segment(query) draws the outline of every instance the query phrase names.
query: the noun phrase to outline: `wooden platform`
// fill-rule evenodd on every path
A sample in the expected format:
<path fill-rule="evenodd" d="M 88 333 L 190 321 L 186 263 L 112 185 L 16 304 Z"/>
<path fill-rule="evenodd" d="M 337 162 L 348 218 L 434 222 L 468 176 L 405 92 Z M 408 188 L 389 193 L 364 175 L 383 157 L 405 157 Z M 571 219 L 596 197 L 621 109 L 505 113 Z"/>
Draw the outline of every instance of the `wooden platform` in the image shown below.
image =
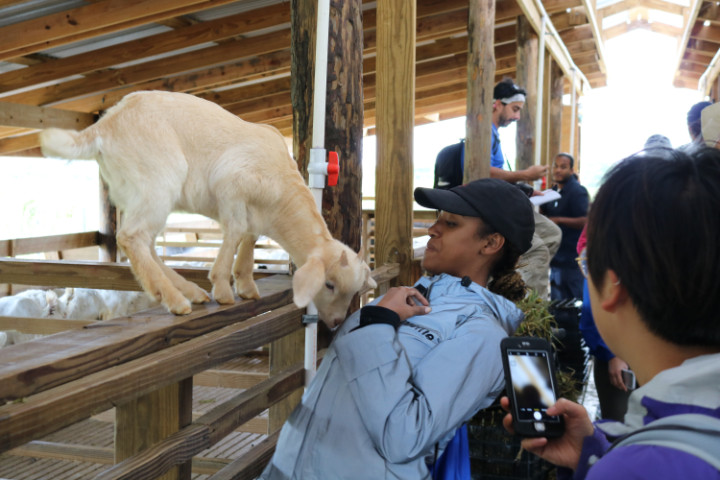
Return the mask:
<path fill-rule="evenodd" d="M 78 480 L 92 478 L 113 464 L 115 409 L 110 409 L 42 438 L 0 455 L 0 480 Z M 268 356 L 266 351 L 256 350 L 215 368 L 194 376 L 193 399 L 193 417 L 198 417 L 247 388 L 268 377 Z M 242 456 L 267 436 L 267 411 L 240 427 L 211 448 L 200 453 L 193 460 L 193 479 L 204 480 L 232 461 Z"/>

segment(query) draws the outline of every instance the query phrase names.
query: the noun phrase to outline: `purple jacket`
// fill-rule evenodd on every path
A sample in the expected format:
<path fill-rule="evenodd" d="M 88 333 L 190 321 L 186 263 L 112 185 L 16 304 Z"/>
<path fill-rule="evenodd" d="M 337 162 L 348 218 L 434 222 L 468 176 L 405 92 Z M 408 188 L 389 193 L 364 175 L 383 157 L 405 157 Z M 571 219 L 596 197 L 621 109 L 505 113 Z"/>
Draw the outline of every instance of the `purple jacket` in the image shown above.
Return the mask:
<path fill-rule="evenodd" d="M 619 479 L 640 479 L 667 480 L 680 478 L 709 480 L 720 479 L 720 472 L 709 464 L 693 455 L 673 448 L 651 445 L 629 445 L 614 449 L 605 456 L 611 441 L 655 420 L 675 415 L 690 413 L 706 415 L 720 419 L 720 353 L 692 358 L 686 361 L 680 366 L 661 372 L 646 385 L 631 394 L 624 423 L 609 421 L 597 422 L 594 434 L 585 439 L 578 468 L 574 473 L 567 469 L 559 469 L 558 479 L 590 480 Z"/>

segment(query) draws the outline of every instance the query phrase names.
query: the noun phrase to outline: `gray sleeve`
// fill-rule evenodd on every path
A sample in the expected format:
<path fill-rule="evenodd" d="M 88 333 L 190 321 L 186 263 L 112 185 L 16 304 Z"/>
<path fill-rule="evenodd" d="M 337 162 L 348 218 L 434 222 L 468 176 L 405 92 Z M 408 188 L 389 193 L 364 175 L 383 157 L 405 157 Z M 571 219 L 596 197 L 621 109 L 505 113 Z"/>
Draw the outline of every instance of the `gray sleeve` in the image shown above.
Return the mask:
<path fill-rule="evenodd" d="M 504 386 L 499 344 L 506 335 L 493 318 L 480 322 L 467 322 L 457 330 L 455 336 L 435 346 L 416 366 L 414 373 L 390 325 L 372 325 L 355 331 L 337 340 L 335 346 L 337 357 L 365 426 L 377 449 L 389 462 L 398 463 L 426 454 L 433 445 L 473 415 L 478 409 L 489 405 L 500 393 Z"/>

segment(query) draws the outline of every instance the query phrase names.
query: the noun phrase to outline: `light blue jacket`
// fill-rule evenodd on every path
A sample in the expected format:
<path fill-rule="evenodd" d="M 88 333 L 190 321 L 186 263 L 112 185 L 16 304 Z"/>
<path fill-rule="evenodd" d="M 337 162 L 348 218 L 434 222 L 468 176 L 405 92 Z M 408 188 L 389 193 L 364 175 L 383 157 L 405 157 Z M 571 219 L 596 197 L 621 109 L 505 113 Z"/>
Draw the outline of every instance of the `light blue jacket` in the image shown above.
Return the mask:
<path fill-rule="evenodd" d="M 504 384 L 499 344 L 502 339 L 515 331 L 523 316 L 522 312 L 510 301 L 474 283 L 463 287 L 459 278 L 443 274 L 438 276 L 421 278 L 418 283 L 426 288 L 432 310 L 429 314 L 410 318 L 396 330 L 389 324 L 375 324 L 356 329 L 360 316 L 358 311 L 345 321 L 325 356 L 316 376 L 281 431 L 274 457 L 260 478 L 267 479 L 429 479 L 426 457 L 433 459 L 436 444 L 442 449 L 460 425 L 472 417 L 479 409 L 489 406 L 503 390 Z"/>

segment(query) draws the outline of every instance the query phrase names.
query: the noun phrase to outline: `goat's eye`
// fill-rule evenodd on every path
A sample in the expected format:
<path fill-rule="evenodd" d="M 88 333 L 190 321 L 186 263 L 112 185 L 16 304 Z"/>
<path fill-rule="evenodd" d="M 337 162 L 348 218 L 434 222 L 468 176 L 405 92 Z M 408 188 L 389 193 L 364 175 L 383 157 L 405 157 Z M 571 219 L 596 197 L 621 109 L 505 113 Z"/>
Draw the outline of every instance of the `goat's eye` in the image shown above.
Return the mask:
<path fill-rule="evenodd" d="M 334 287 L 335 288 L 333 284 L 329 282 L 326 282 L 325 285 L 330 291 L 334 291 Z"/>

